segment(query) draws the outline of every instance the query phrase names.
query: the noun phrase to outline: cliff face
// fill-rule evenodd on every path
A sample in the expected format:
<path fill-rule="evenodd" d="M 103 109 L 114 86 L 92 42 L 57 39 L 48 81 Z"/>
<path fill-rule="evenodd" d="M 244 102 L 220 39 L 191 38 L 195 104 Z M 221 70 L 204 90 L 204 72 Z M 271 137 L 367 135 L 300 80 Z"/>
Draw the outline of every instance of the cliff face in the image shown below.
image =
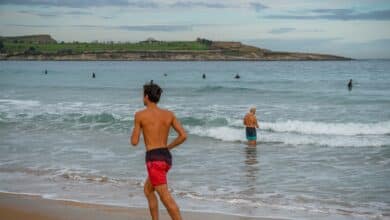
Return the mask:
<path fill-rule="evenodd" d="M 36 55 L 20 54 L 10 55 L 4 54 L 0 54 L 0 59 L 3 60 L 84 60 L 88 61 L 99 60 L 113 60 L 136 61 L 270 61 L 285 60 L 283 61 L 293 60 L 297 61 L 302 60 L 349 60 L 351 59 L 337 56 L 316 54 L 296 53 L 286 53 L 268 51 L 270 52 L 259 52 L 245 53 L 234 51 L 223 52 L 219 51 L 201 51 L 197 52 L 191 51 L 167 51 L 163 52 L 159 51 L 140 51 L 138 52 L 110 52 L 88 53 L 62 55 L 50 54 L 34 54 Z"/>

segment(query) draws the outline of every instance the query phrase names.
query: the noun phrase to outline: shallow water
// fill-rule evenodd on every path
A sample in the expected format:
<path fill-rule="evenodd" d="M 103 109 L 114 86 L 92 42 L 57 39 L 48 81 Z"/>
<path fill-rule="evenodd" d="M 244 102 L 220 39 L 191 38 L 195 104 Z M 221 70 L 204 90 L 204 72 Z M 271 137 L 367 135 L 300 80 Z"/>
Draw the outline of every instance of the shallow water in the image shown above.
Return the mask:
<path fill-rule="evenodd" d="M 134 112 L 142 107 L 142 85 L 152 79 L 164 88 L 161 106 L 174 111 L 189 133 L 188 141 L 173 152 L 174 164 L 169 176 L 169 184 L 182 209 L 230 213 L 253 216 L 286 217 L 301 219 L 357 219 L 390 218 L 390 61 L 371 61 L 322 62 L 7 62 L 0 62 L 0 191 L 34 193 L 49 197 L 128 206 L 147 206 L 141 190 L 145 175 L 143 144 L 135 149 L 127 145 Z M 242 118 L 251 106 L 256 106 L 260 123 L 259 138 L 260 144 L 255 148 L 246 147 Z M 351 77 L 355 83 L 352 91 L 348 91 L 346 85 Z M 237 72 L 241 75 L 240 81 L 232 78 Z M 96 80 L 91 78 L 92 71 L 96 73 Z M 205 80 L 200 77 L 204 73 L 208 76 Z"/>

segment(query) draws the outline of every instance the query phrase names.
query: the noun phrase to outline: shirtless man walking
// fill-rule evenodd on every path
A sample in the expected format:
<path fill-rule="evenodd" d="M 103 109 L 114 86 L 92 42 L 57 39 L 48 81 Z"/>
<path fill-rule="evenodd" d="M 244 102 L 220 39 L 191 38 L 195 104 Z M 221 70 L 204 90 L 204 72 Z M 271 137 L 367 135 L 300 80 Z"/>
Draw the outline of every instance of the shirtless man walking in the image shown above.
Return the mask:
<path fill-rule="evenodd" d="M 157 105 L 163 90 L 156 84 L 150 83 L 143 86 L 143 101 L 146 108 L 143 110 L 136 112 L 134 120 L 134 128 L 131 137 L 131 145 L 136 146 L 139 142 L 140 135 L 142 130 L 146 149 L 146 157 L 145 157 L 148 176 L 144 185 L 144 193 L 148 201 L 150 211 L 152 219 L 155 220 L 159 219 L 158 206 L 158 202 L 155 191 L 156 191 L 160 199 L 168 211 L 169 214 L 173 220 L 181 220 L 181 216 L 179 208 L 169 192 L 167 184 L 167 173 L 172 164 L 172 158 L 170 152 L 170 150 L 184 142 L 186 140 L 187 136 L 179 121 L 175 116 L 173 112 L 164 109 L 160 109 Z M 179 136 L 167 145 L 169 131 L 172 126 Z"/>
<path fill-rule="evenodd" d="M 243 123 L 246 127 L 246 135 L 248 142 L 249 145 L 256 145 L 257 136 L 256 129 L 256 128 L 260 128 L 259 127 L 256 116 L 255 117 L 256 111 L 256 107 L 255 109 L 254 107 L 250 109 L 249 113 L 246 114 L 244 118 Z"/>

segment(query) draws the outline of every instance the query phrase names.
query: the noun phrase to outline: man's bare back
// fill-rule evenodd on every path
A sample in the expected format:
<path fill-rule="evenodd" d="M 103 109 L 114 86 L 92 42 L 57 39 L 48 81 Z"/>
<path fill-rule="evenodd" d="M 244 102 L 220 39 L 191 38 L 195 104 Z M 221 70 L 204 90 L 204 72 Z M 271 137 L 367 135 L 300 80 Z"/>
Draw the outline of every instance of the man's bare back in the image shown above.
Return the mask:
<path fill-rule="evenodd" d="M 258 128 L 258 124 L 256 116 L 252 113 L 247 113 L 244 118 L 244 124 L 247 128 L 248 127 Z"/>
<path fill-rule="evenodd" d="M 134 146 L 138 145 L 141 132 L 142 132 L 144 139 L 146 151 L 145 160 L 148 176 L 145 182 L 144 188 L 144 192 L 148 202 L 152 219 L 155 220 L 159 219 L 158 210 L 158 201 L 154 191 L 156 191 L 169 213 L 172 219 L 177 220 L 181 220 L 181 217 L 179 208 L 169 192 L 167 184 L 167 174 L 172 165 L 172 158 L 170 150 L 184 142 L 186 140 L 187 136 L 179 121 L 176 118 L 173 112 L 159 108 L 157 105 L 163 90 L 156 84 L 151 83 L 144 85 L 144 96 L 143 100 L 146 108 L 136 113 L 134 119 L 134 128 L 132 133 L 130 142 Z M 178 135 L 170 144 L 167 145 L 169 133 L 171 127 L 174 128 Z"/>
<path fill-rule="evenodd" d="M 147 109 L 137 112 L 135 117 L 139 122 L 142 129 L 146 150 L 151 150 L 155 148 L 167 147 L 167 141 L 170 128 L 174 119 L 173 113 L 167 110 L 161 109 L 157 107 L 152 109 Z"/>
<path fill-rule="evenodd" d="M 246 129 L 246 135 L 248 142 L 249 145 L 256 145 L 257 135 L 256 128 L 259 128 L 258 122 L 256 116 L 255 117 L 256 112 L 256 108 L 251 108 L 249 112 L 249 113 L 246 114 L 243 120 L 243 124 L 245 125 Z"/>
<path fill-rule="evenodd" d="M 135 124 L 132 138 L 132 142 L 138 142 L 139 133 L 141 129 L 143 134 L 146 149 L 147 151 L 158 148 L 166 147 L 170 149 L 178 145 L 174 141 L 169 145 L 167 144 L 169 133 L 171 125 L 179 135 L 179 137 L 185 137 L 186 135 L 184 130 L 176 118 L 173 112 L 167 110 L 161 109 L 156 106 L 152 106 L 140 111 L 135 114 Z"/>

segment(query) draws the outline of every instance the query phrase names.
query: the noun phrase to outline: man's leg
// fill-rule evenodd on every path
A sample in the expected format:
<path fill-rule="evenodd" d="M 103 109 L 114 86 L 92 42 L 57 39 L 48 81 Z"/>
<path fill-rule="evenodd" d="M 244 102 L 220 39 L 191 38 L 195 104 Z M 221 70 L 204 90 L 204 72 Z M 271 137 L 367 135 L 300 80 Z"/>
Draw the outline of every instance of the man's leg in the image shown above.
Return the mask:
<path fill-rule="evenodd" d="M 148 177 L 144 185 L 144 193 L 148 201 L 150 211 L 152 218 L 152 220 L 158 220 L 158 201 L 154 191 L 154 188 L 151 183 L 149 179 Z"/>
<path fill-rule="evenodd" d="M 160 199 L 164 205 L 167 209 L 170 216 L 171 216 L 172 220 L 182 220 L 179 208 L 176 203 L 174 199 L 172 197 L 168 189 L 167 184 L 163 184 L 163 185 L 156 186 L 155 189 L 159 195 Z"/>

